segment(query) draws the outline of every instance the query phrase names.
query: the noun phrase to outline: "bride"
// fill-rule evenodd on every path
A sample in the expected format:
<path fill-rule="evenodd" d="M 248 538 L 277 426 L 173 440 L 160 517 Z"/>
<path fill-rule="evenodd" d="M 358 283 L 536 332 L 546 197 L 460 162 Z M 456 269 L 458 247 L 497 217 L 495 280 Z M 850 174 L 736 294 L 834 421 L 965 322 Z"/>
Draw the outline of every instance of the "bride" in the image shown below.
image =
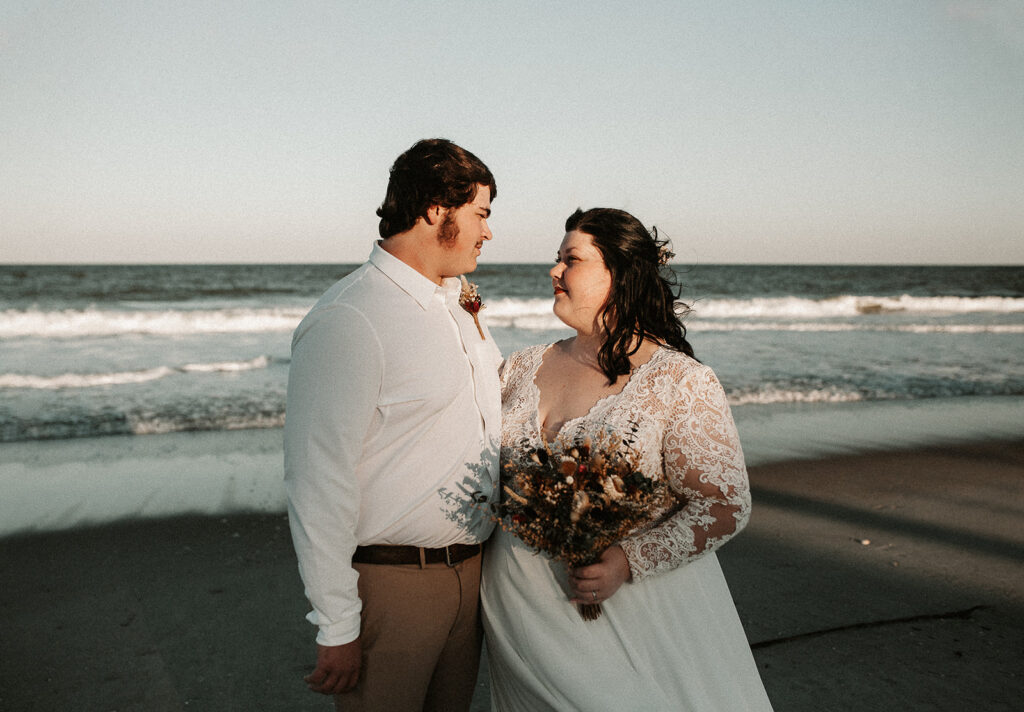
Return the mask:
<path fill-rule="evenodd" d="M 510 356 L 501 373 L 503 410 L 502 459 L 506 463 L 546 441 L 610 428 L 618 432 L 635 429 L 644 473 L 667 480 L 675 502 L 654 512 L 653 524 L 639 529 L 606 550 L 596 564 L 572 570 L 532 551 L 512 534 L 498 530 L 486 550 L 481 591 L 494 708 L 500 712 L 663 710 L 723 711 L 772 710 L 714 551 L 743 528 L 750 514 L 749 486 L 739 440 L 723 390 L 712 370 L 697 361 L 676 314 L 674 289 L 661 268 L 672 253 L 632 215 L 615 209 L 593 209 L 570 215 L 552 274 L 555 314 L 577 334 L 556 344 L 533 346 Z M 600 603 L 604 613 L 595 621 L 582 620 L 577 603 Z"/>

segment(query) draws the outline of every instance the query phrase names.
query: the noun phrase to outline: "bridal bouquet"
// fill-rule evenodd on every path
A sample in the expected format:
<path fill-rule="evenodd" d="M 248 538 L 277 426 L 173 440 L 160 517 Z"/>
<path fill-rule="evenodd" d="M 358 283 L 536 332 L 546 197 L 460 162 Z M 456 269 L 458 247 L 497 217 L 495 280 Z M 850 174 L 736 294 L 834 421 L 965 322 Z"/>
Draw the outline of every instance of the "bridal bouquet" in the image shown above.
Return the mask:
<path fill-rule="evenodd" d="M 560 437 L 554 444 L 528 450 L 521 459 L 504 464 L 503 496 L 496 515 L 499 526 L 515 535 L 536 552 L 542 552 L 574 568 L 596 563 L 607 548 L 650 518 L 652 510 L 663 501 L 666 491 L 665 482 L 647 477 L 639 470 L 639 456 L 632 445 L 633 431 L 625 437 L 606 432 L 569 438 Z M 594 620 L 601 615 L 600 604 L 580 604 L 579 609 L 584 620 Z"/>

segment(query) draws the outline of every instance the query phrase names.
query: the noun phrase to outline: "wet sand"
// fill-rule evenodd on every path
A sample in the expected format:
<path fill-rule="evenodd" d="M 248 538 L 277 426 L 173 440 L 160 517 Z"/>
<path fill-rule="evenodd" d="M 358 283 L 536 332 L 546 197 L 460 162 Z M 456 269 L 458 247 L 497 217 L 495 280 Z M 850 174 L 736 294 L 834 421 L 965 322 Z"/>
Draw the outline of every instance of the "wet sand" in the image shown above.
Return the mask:
<path fill-rule="evenodd" d="M 750 527 L 719 554 L 775 710 L 1015 710 L 1024 692 L 1024 440 L 797 461 L 751 467 L 755 506 Z M 314 658 L 313 636 L 284 516 L 276 513 L 141 520 L 80 529 L 10 536 L 0 541 L 0 710 L 330 710 L 330 701 L 308 692 L 301 680 Z M 485 677 L 473 709 L 488 710 Z"/>

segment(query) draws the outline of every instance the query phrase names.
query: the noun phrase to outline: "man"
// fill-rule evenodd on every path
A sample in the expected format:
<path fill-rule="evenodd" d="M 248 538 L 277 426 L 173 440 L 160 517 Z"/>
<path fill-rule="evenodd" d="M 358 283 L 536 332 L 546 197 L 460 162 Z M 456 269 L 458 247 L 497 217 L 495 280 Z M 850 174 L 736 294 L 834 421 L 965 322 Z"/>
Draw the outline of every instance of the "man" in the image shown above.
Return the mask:
<path fill-rule="evenodd" d="M 474 491 L 490 498 L 497 483 L 497 452 L 500 433 L 499 352 L 488 333 L 460 303 L 460 275 L 474 271 L 482 244 L 493 237 L 487 223 L 496 189 L 493 175 L 478 158 L 448 140 L 421 140 L 394 161 L 385 200 L 378 210 L 381 237 L 366 263 L 330 288 L 301 322 L 293 336 L 285 431 L 285 478 L 292 535 L 301 574 L 313 611 L 306 617 L 319 627 L 316 669 L 305 679 L 313 691 L 334 695 L 338 710 L 468 710 L 479 664 L 481 633 L 477 611 L 481 545 L 493 526 L 473 505 Z"/>

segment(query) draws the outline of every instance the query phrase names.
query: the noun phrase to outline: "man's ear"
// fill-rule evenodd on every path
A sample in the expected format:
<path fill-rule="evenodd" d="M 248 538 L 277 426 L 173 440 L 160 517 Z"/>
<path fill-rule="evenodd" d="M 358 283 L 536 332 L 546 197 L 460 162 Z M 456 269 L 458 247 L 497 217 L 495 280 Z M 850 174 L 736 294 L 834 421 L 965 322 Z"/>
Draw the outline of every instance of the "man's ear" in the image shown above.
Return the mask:
<path fill-rule="evenodd" d="M 428 225 L 438 224 L 445 214 L 446 209 L 440 206 L 432 206 L 428 208 L 424 218 Z"/>

